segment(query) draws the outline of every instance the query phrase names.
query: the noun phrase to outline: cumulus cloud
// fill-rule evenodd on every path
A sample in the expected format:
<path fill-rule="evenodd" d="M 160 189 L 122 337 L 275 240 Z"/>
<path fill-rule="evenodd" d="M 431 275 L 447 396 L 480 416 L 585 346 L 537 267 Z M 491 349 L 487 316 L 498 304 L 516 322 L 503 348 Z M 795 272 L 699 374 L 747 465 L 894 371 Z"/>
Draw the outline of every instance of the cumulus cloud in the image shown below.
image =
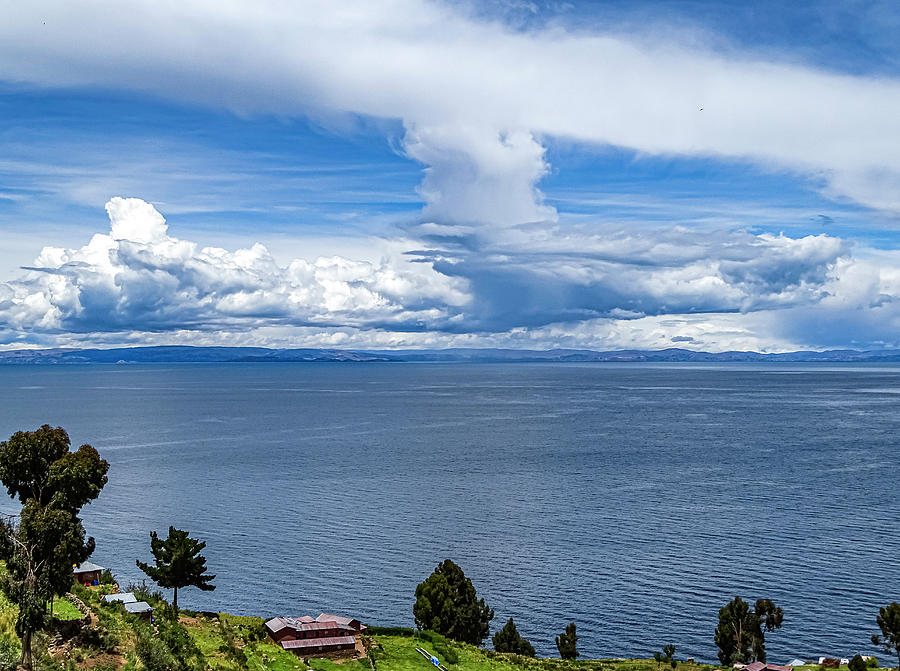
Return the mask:
<path fill-rule="evenodd" d="M 555 217 L 543 202 L 535 184 L 546 171 L 541 136 L 557 136 L 592 144 L 624 146 L 646 154 L 726 157 L 797 171 L 823 181 L 829 194 L 896 212 L 900 201 L 900 81 L 882 77 L 850 76 L 778 61 L 705 51 L 659 34 L 621 34 L 570 30 L 556 24 L 524 31 L 465 11 L 464 5 L 424 0 L 349 0 L 338 7 L 328 0 L 309 0 L 300 4 L 283 0 L 182 2 L 138 0 L 112 6 L 102 0 L 69 3 L 58 0 L 38 0 L 8 6 L 0 30 L 0 77 L 52 86 L 97 85 L 139 90 L 248 112 L 331 115 L 349 113 L 402 120 L 406 127 L 405 152 L 430 167 L 421 191 L 429 203 L 425 214 L 457 223 L 470 221 L 511 224 Z"/>
<path fill-rule="evenodd" d="M 900 294 L 900 278 L 875 261 L 855 261 L 845 241 L 825 235 L 800 238 L 740 232 L 701 235 L 682 228 L 650 232 L 597 231 L 551 224 L 513 229 L 510 235 L 480 239 L 473 247 L 446 237 L 442 250 L 410 249 L 404 254 L 374 263 L 334 256 L 279 264 L 262 244 L 234 251 L 198 245 L 171 235 L 164 217 L 148 202 L 116 197 L 106 205 L 111 227 L 78 249 L 45 247 L 22 279 L 0 284 L 0 338 L 8 344 L 26 342 L 59 345 L 83 339 L 104 342 L 156 341 L 147 333 L 177 341 L 208 342 L 227 335 L 233 343 L 295 337 L 307 343 L 316 332 L 320 346 L 404 346 L 447 343 L 506 342 L 555 343 L 559 346 L 607 344 L 628 334 L 638 342 L 670 342 L 674 336 L 692 337 L 691 345 L 709 345 L 710 332 L 696 327 L 729 314 L 754 314 L 812 308 L 833 303 L 841 309 L 873 301 L 888 302 Z M 712 348 L 738 339 L 729 336 Z"/>
<path fill-rule="evenodd" d="M 426 265 L 386 259 L 380 265 L 337 257 L 293 261 L 280 267 L 266 248 L 259 244 L 232 252 L 212 247 L 200 248 L 194 243 L 169 236 L 165 220 L 153 206 L 138 199 L 113 198 L 107 205 L 111 232 L 94 235 L 88 244 L 78 249 L 44 248 L 23 280 L 4 284 L 0 310 L 6 329 L 18 332 L 97 332 L 207 330 L 228 327 L 246 329 L 263 324 L 289 323 L 295 325 L 390 325 L 395 328 L 415 328 L 424 321 L 439 325 L 447 316 L 445 308 L 466 303 L 465 282 L 432 272 Z"/>

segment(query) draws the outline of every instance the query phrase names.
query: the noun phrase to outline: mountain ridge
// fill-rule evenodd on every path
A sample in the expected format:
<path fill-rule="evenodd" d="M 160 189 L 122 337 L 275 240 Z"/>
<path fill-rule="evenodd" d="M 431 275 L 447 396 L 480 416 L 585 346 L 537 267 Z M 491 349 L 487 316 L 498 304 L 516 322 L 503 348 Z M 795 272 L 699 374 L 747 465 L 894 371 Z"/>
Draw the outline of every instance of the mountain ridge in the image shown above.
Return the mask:
<path fill-rule="evenodd" d="M 35 350 L 21 349 L 0 352 L 0 365 L 118 364 L 163 363 L 254 363 L 280 362 L 311 363 L 437 362 L 450 363 L 606 362 L 900 362 L 900 350 L 855 350 L 841 349 L 820 351 L 808 350 L 780 353 L 765 353 L 749 351 L 708 352 L 674 348 L 655 350 L 626 349 L 602 351 L 586 349 L 562 349 L 540 350 L 490 348 L 468 348 L 387 350 L 308 348 L 220 347 L 164 345 L 158 346 L 110 348 L 59 348 Z"/>

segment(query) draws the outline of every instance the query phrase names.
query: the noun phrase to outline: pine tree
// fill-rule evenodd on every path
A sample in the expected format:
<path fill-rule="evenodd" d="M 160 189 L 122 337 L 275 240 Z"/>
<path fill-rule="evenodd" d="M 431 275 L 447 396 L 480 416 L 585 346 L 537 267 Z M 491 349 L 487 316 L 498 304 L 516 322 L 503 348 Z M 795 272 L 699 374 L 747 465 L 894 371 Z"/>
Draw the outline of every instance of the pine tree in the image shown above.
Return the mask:
<path fill-rule="evenodd" d="M 416 626 L 422 630 L 431 630 L 457 641 L 478 645 L 489 635 L 489 623 L 495 613 L 485 604 L 484 599 L 478 599 L 476 591 L 470 579 L 466 577 L 461 568 L 449 559 L 440 563 L 429 577 L 417 586 L 415 593 L 416 599 L 413 609 Z"/>
<path fill-rule="evenodd" d="M 876 621 L 883 634 L 872 636 L 872 642 L 876 645 L 881 646 L 885 651 L 898 657 L 898 669 L 900 669 L 900 605 L 896 602 L 892 602 L 889 606 L 880 608 Z"/>
<path fill-rule="evenodd" d="M 531 657 L 535 657 L 535 651 L 532 645 L 520 635 L 512 618 L 510 618 L 504 627 L 494 634 L 492 640 L 495 651 L 503 653 L 511 653 Z"/>
<path fill-rule="evenodd" d="M 155 567 L 137 560 L 136 565 L 161 587 L 174 589 L 173 608 L 178 611 L 178 588 L 194 586 L 204 591 L 214 590 L 215 586 L 210 584 L 216 575 L 204 575 L 206 569 L 206 558 L 198 553 L 205 548 L 206 543 L 190 537 L 187 531 L 178 530 L 170 526 L 168 537 L 160 540 L 155 531 L 150 533 L 151 541 L 151 551 L 155 561 Z"/>
<path fill-rule="evenodd" d="M 576 659 L 579 655 L 577 648 L 577 641 L 576 626 L 574 622 L 570 622 L 566 627 L 564 632 L 555 638 L 555 642 L 561 658 L 564 659 Z"/>

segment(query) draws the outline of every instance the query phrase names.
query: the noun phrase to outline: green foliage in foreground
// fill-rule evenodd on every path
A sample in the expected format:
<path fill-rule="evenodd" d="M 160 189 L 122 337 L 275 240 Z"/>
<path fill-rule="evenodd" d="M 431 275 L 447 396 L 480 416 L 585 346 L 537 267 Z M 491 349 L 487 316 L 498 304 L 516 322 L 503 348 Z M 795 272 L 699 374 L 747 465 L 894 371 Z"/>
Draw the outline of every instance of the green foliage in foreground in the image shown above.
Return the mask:
<path fill-rule="evenodd" d="M 29 671 L 33 666 L 32 637 L 48 625 L 48 604 L 53 597 L 64 595 L 73 582 L 73 565 L 87 560 L 94 548 L 94 540 L 87 537 L 79 515 L 81 508 L 96 498 L 107 481 L 108 464 L 91 445 L 83 445 L 73 452 L 69 452 L 70 440 L 65 430 L 45 425 L 34 431 L 18 431 L 0 445 L 0 478 L 10 497 L 19 499 L 22 506 L 17 523 L 5 520 L 0 523 L 0 559 L 4 560 L 6 570 L 0 577 L 0 589 L 9 600 L 18 606 L 15 630 L 21 640 L 20 666 Z"/>
<path fill-rule="evenodd" d="M 889 606 L 880 608 L 876 621 L 883 634 L 872 636 L 872 642 L 877 645 L 881 646 L 884 650 L 890 654 L 896 655 L 898 659 L 898 669 L 900 669 L 900 605 L 896 602 L 892 602 Z"/>

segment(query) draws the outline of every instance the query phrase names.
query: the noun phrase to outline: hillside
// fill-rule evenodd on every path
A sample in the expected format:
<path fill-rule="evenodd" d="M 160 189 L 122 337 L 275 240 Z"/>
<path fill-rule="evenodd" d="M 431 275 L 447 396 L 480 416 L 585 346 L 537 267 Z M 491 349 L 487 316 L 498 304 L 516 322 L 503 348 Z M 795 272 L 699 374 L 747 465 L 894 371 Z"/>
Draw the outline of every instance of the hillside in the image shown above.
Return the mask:
<path fill-rule="evenodd" d="M 350 363 L 394 362 L 488 363 L 563 362 L 583 363 L 596 362 L 712 362 L 793 363 L 810 362 L 833 363 L 837 362 L 882 363 L 900 361 L 900 350 L 859 351 L 854 350 L 804 351 L 781 353 L 762 353 L 749 351 L 707 352 L 676 348 L 657 350 L 626 350 L 604 351 L 560 349 L 550 350 L 486 349 L 360 350 L 320 349 L 276 349 L 257 347 L 218 347 L 156 346 L 103 349 L 74 349 L 12 350 L 0 352 L 0 365 L 123 364 L 224 363 Z"/>
<path fill-rule="evenodd" d="M 41 633 L 35 640 L 36 671 L 92 671 L 163 671 L 172 667 L 172 657 L 196 664 L 193 668 L 221 671 L 306 671 L 430 671 L 434 667 L 415 650 L 420 647 L 439 657 L 449 671 L 659 671 L 658 663 L 649 659 L 587 659 L 572 661 L 557 659 L 535 659 L 504 654 L 450 641 L 437 634 L 400 628 L 387 629 L 372 627 L 365 641 L 370 656 L 350 660 L 309 659 L 307 663 L 271 642 L 265 635 L 263 618 L 183 611 L 177 622 L 157 617 L 157 632 L 135 616 L 127 614 L 121 606 L 100 605 L 101 590 L 76 586 L 73 592 L 93 614 L 92 623 L 73 633 L 64 633 L 65 623 L 56 622 L 49 633 Z M 0 671 L 12 670 L 19 651 L 19 642 L 14 630 L 16 608 L 0 595 Z M 131 586 L 161 614 L 166 604 L 158 593 L 148 592 L 146 588 Z M 678 665 L 678 671 L 713 671 L 718 666 L 681 661 Z M 70 602 L 55 605 L 56 615 L 62 610 L 67 622 L 80 616 Z M 801 671 L 818 671 L 818 666 L 798 667 Z"/>

